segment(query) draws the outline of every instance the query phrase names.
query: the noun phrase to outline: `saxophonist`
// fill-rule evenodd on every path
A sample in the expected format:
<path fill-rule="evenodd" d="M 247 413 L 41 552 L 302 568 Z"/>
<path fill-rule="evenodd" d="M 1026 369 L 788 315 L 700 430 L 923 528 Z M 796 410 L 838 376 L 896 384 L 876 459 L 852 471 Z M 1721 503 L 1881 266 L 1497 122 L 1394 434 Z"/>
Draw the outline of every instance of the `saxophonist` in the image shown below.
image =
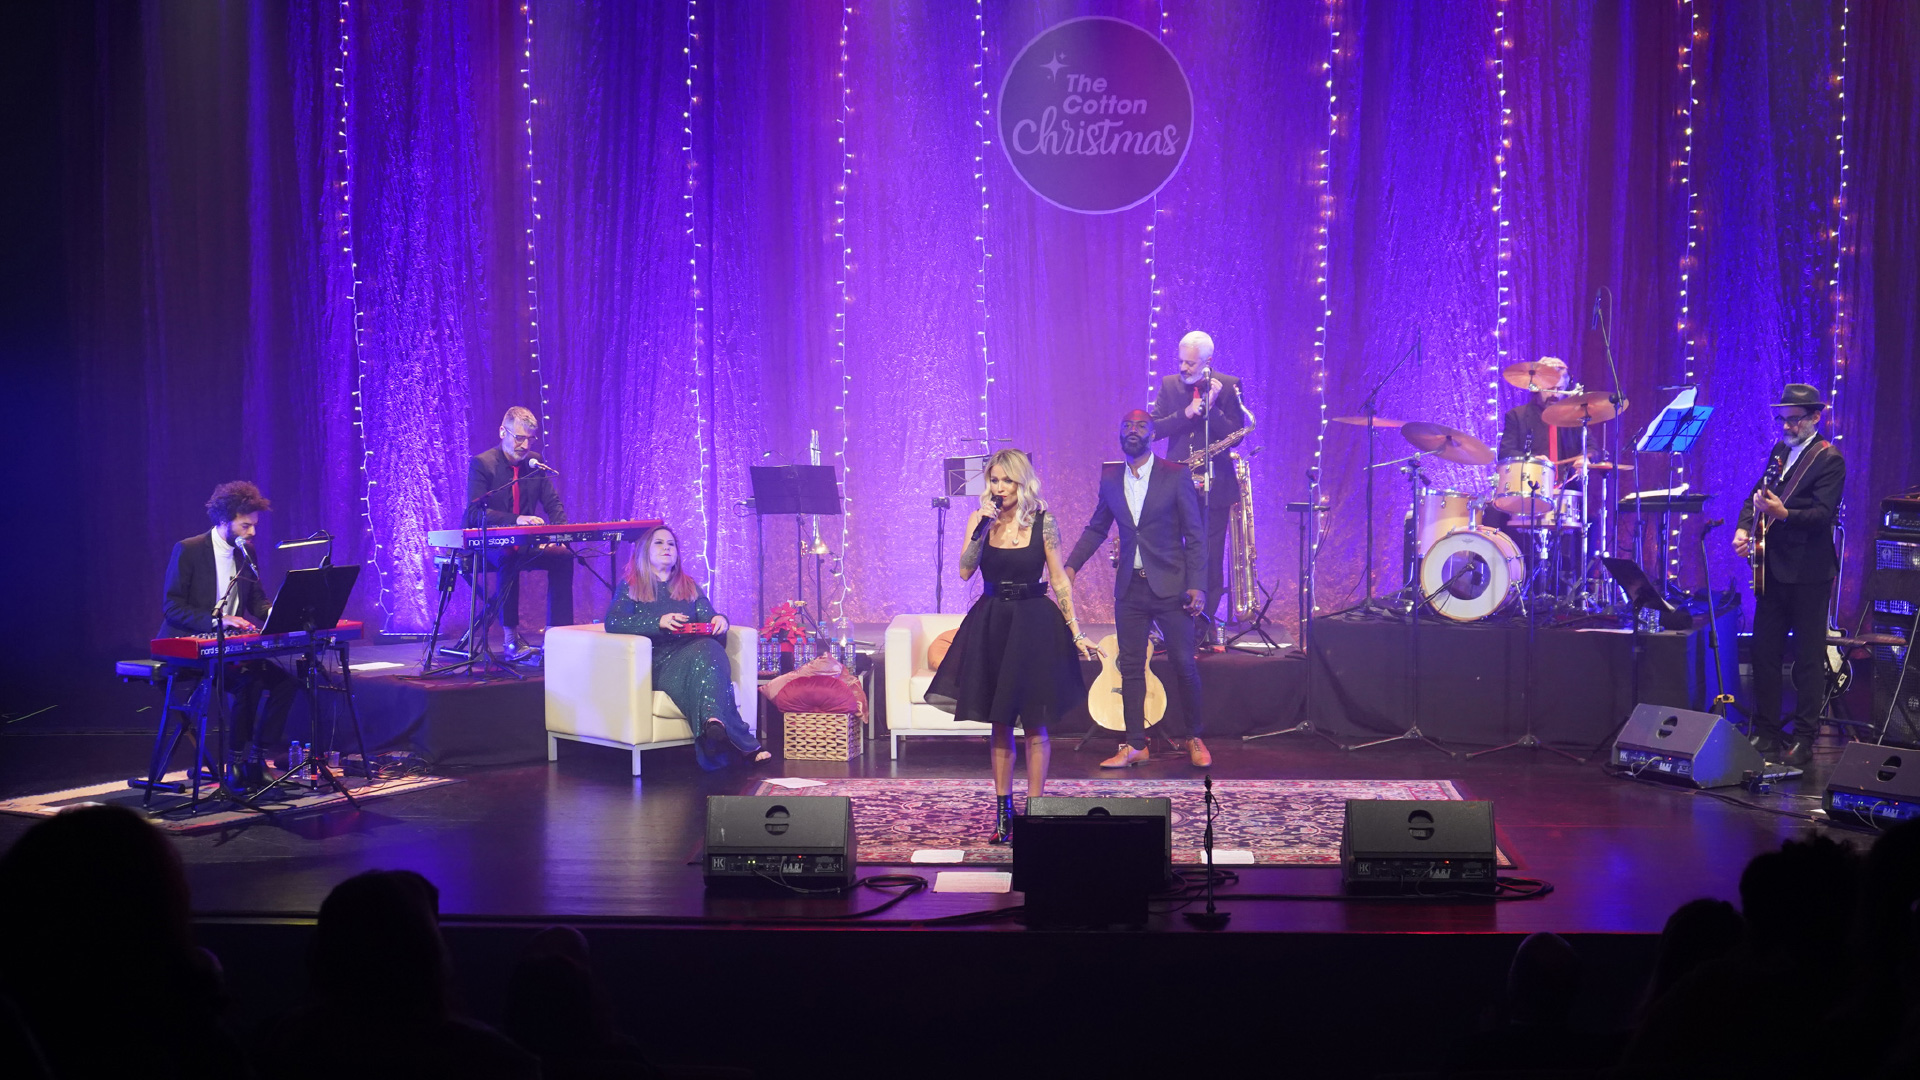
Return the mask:
<path fill-rule="evenodd" d="M 1179 340 L 1179 372 L 1163 377 L 1153 411 L 1154 432 L 1168 441 L 1166 458 L 1192 466 L 1196 483 L 1202 483 L 1201 508 L 1206 534 L 1205 560 L 1207 588 L 1199 615 L 1207 621 L 1200 626 L 1203 648 L 1219 641 L 1214 616 L 1225 590 L 1224 562 L 1227 532 L 1240 496 L 1236 474 L 1223 446 L 1204 467 L 1189 459 L 1212 444 L 1231 438 L 1234 446 L 1256 422 L 1242 399 L 1240 379 L 1213 368 L 1214 342 L 1208 333 L 1195 329 Z"/>

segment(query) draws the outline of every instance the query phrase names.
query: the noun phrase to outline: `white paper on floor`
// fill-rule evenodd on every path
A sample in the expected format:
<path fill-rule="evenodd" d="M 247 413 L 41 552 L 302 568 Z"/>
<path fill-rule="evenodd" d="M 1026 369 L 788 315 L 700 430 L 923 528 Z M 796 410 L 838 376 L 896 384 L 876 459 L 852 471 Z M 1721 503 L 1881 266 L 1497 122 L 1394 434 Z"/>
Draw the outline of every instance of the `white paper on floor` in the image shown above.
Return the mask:
<path fill-rule="evenodd" d="M 780 778 L 768 778 L 764 782 L 768 784 L 784 788 L 793 789 L 821 786 L 826 786 L 825 782 L 817 780 L 791 777 L 782 777 Z"/>
<path fill-rule="evenodd" d="M 1213 850 L 1213 862 L 1216 866 L 1227 865 L 1255 865 L 1256 860 L 1253 852 L 1249 850 L 1227 849 L 1217 849 Z"/>
<path fill-rule="evenodd" d="M 1011 874 L 1006 872 L 970 871 L 944 871 L 936 874 L 933 892 L 974 893 L 989 893 L 1002 894 L 1010 892 Z"/>
<path fill-rule="evenodd" d="M 910 862 L 918 864 L 949 864 L 963 862 L 965 853 L 964 849 L 917 849 L 910 855 Z"/>

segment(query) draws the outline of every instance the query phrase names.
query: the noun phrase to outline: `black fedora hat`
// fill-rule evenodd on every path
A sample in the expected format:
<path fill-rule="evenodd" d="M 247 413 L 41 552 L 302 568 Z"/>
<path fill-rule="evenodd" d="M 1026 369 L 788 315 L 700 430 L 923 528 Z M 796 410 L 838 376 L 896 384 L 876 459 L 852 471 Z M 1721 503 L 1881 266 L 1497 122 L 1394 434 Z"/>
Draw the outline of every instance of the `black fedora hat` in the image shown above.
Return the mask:
<path fill-rule="evenodd" d="M 1775 403 L 1773 407 L 1801 407 L 1820 412 L 1826 407 L 1814 385 L 1800 383 L 1788 383 L 1785 388 L 1781 400 Z"/>

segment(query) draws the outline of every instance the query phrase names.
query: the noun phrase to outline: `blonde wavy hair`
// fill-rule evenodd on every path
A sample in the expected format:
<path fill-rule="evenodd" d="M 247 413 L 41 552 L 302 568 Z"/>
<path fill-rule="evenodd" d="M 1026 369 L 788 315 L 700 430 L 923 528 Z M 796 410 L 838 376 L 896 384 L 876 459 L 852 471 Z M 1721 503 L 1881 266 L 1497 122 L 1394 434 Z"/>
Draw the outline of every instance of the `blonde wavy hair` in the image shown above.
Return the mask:
<path fill-rule="evenodd" d="M 1031 527 L 1037 513 L 1048 508 L 1040 493 L 1040 481 L 1028 455 L 1018 449 L 1006 449 L 997 452 L 990 458 L 983 472 L 983 480 L 998 466 L 1016 487 L 1017 522 L 1022 527 Z M 980 509 L 992 517 L 996 512 L 993 506 L 991 490 L 989 484 L 984 486 L 980 499 Z"/>

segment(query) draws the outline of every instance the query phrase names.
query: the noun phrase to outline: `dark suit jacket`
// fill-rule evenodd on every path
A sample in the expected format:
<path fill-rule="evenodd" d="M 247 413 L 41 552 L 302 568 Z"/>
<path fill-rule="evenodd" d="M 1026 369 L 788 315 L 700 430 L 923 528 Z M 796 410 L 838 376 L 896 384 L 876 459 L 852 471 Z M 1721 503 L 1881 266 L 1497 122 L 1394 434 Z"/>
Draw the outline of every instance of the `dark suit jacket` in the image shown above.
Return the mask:
<path fill-rule="evenodd" d="M 1529 453 L 1527 435 L 1532 432 L 1531 455 L 1549 457 L 1550 439 L 1549 427 L 1541 417 L 1545 407 L 1534 401 L 1530 400 L 1504 414 L 1498 457 L 1502 460 L 1525 456 Z M 1560 459 L 1582 454 L 1582 429 L 1577 428 L 1561 428 L 1557 440 Z"/>
<path fill-rule="evenodd" d="M 1194 388 L 1184 383 L 1178 375 L 1164 376 L 1153 409 L 1156 439 L 1168 439 L 1167 457 L 1178 463 L 1210 443 L 1206 440 L 1218 441 L 1248 425 L 1250 419 L 1242 403 L 1240 379 L 1214 371 L 1213 377 L 1221 382 L 1222 388 L 1208 412 L 1197 418 L 1188 418 L 1184 411 L 1192 401 Z M 1230 462 L 1224 452 L 1212 459 L 1213 479 L 1209 504 L 1216 507 L 1230 505 L 1238 501 L 1238 485 Z"/>
<path fill-rule="evenodd" d="M 173 547 L 166 573 L 163 595 L 163 621 L 155 637 L 171 637 L 213 632 L 211 613 L 217 601 L 214 541 L 210 533 L 203 532 L 179 541 Z M 265 624 L 270 602 L 263 587 L 245 570 L 240 570 L 237 611 L 258 625 Z"/>
<path fill-rule="evenodd" d="M 1115 598 L 1121 597 L 1135 577 L 1131 570 L 1137 545 L 1151 590 L 1159 597 L 1175 597 L 1190 589 L 1206 589 L 1205 536 L 1196 489 L 1185 466 L 1155 457 L 1139 523 L 1133 520 L 1125 495 L 1122 463 L 1103 467 L 1096 510 L 1065 564 L 1077 572 L 1105 540 L 1116 520 L 1120 527 L 1120 562 L 1115 578 Z"/>
<path fill-rule="evenodd" d="M 1845 481 L 1846 466 L 1838 450 L 1824 438 L 1816 438 L 1802 453 L 1792 473 L 1780 480 L 1773 489 L 1787 507 L 1787 517 L 1769 524 L 1766 539 L 1766 569 L 1768 578 L 1790 584 L 1829 582 L 1837 576 L 1839 563 L 1833 540 L 1833 528 Z M 1752 535 L 1754 522 L 1752 495 L 1760 489 L 1758 480 L 1741 507 L 1738 526 Z M 1786 460 L 1789 445 L 1777 442 L 1769 456 L 1769 469 L 1777 471 Z"/>
<path fill-rule="evenodd" d="M 511 487 L 495 491 L 514 480 L 516 467 L 508 461 L 499 447 L 495 446 L 472 458 L 470 463 L 466 510 L 463 516 L 463 528 L 478 528 L 483 511 L 489 528 L 515 525 Z M 548 473 L 531 471 L 523 464 L 519 466 L 520 515 L 537 515 L 554 524 L 567 523 L 566 511 Z M 475 503 L 483 495 L 488 495 L 483 502 Z"/>

